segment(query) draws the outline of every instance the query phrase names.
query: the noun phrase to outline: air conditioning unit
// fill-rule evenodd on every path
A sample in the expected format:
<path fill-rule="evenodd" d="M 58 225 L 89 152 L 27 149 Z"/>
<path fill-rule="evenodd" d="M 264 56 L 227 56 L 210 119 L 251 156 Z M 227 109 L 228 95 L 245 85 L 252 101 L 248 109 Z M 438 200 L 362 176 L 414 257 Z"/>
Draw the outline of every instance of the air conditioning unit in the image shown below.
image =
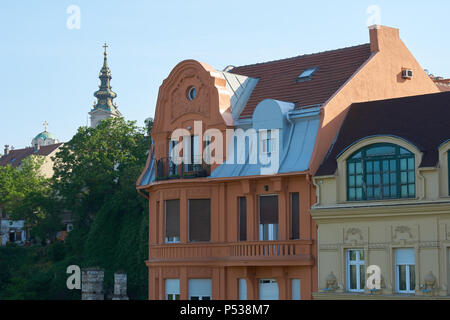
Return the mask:
<path fill-rule="evenodd" d="M 413 71 L 410 69 L 406 69 L 402 70 L 402 78 L 407 79 L 412 79 L 413 75 Z"/>

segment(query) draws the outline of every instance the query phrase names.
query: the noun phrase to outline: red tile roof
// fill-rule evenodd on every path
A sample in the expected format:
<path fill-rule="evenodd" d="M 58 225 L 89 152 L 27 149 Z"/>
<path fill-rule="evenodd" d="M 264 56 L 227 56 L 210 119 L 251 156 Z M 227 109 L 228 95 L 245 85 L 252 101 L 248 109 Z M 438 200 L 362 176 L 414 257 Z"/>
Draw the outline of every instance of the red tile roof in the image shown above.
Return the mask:
<path fill-rule="evenodd" d="M 5 156 L 0 157 L 0 166 L 7 166 L 9 163 L 13 167 L 19 166 L 22 161 L 26 158 L 32 155 L 48 156 L 55 150 L 63 144 L 58 142 L 58 144 L 54 144 L 46 146 L 42 146 L 35 154 L 33 147 L 26 148 L 22 149 L 11 150 L 8 155 L 3 155 Z"/>
<path fill-rule="evenodd" d="M 371 55 L 370 44 L 362 45 L 290 58 L 268 62 L 244 66 L 236 67 L 229 71 L 232 73 L 260 79 L 259 80 L 239 118 L 247 118 L 251 117 L 257 104 L 267 98 L 296 103 L 298 107 L 310 106 L 325 103 L 358 69 Z M 303 71 L 312 67 L 319 67 L 312 77 L 312 80 L 303 82 L 297 82 L 296 79 Z"/>

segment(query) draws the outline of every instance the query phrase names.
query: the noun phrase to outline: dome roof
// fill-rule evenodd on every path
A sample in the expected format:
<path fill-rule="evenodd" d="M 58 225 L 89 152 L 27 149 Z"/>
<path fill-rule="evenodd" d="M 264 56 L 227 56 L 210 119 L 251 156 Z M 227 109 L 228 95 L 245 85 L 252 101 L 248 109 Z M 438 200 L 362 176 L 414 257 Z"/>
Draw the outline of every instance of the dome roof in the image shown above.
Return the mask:
<path fill-rule="evenodd" d="M 48 139 L 51 139 L 56 140 L 56 138 L 52 133 L 45 131 L 44 131 L 40 133 L 32 140 L 38 140 L 40 138 L 44 141 Z"/>

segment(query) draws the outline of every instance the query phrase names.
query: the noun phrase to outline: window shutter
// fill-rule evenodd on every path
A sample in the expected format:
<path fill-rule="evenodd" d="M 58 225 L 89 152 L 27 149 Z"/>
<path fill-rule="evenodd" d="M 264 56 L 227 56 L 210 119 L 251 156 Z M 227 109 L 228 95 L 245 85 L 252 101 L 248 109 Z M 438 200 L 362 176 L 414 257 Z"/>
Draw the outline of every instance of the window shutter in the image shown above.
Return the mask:
<path fill-rule="evenodd" d="M 180 294 L 180 280 L 178 279 L 166 279 L 165 282 L 165 287 L 166 295 L 171 294 Z"/>
<path fill-rule="evenodd" d="M 193 296 L 212 296 L 212 283 L 211 279 L 189 279 L 188 282 L 188 292 L 190 297 Z"/>
<path fill-rule="evenodd" d="M 278 197 L 277 195 L 274 195 L 270 196 L 261 196 L 259 197 L 260 201 L 259 200 L 260 206 L 260 224 L 278 224 Z"/>
<path fill-rule="evenodd" d="M 210 241 L 210 199 L 190 199 L 189 202 L 189 235 L 190 241 Z"/>
<path fill-rule="evenodd" d="M 246 241 L 247 239 L 246 233 L 247 229 L 247 225 L 246 198 L 244 197 L 240 197 L 238 198 L 239 204 L 239 241 Z"/>
<path fill-rule="evenodd" d="M 165 203 L 165 217 L 166 237 L 179 237 L 180 235 L 180 205 L 179 200 L 166 200 Z"/>
<path fill-rule="evenodd" d="M 402 264 L 415 265 L 414 249 L 410 248 L 412 249 L 407 248 L 409 249 L 396 249 L 395 252 L 395 258 L 396 264 L 404 265 Z"/>

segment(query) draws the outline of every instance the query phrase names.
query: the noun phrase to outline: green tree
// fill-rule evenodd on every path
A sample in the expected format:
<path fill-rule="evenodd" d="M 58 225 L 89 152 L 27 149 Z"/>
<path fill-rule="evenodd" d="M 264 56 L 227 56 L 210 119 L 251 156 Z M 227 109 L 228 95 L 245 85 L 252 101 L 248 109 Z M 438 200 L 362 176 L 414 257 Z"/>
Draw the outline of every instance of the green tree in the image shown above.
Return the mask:
<path fill-rule="evenodd" d="M 88 226 L 107 198 L 117 193 L 134 188 L 135 184 L 129 185 L 130 178 L 134 179 L 145 163 L 149 144 L 148 138 L 145 134 L 145 129 L 137 127 L 134 121 L 126 121 L 122 118 L 111 118 L 100 122 L 97 128 L 81 127 L 73 138 L 62 146 L 54 158 L 54 174 L 53 178 L 56 190 L 64 203 L 63 206 L 74 213 L 79 226 Z M 127 182 L 126 186 L 123 181 Z"/>
<path fill-rule="evenodd" d="M 43 158 L 38 156 L 30 156 L 22 161 L 19 167 L 8 166 L 0 167 L 0 204 L 3 208 L 13 220 L 25 220 L 28 226 L 41 227 L 35 231 L 42 237 L 50 237 L 55 233 L 54 230 L 58 228 L 60 224 L 56 213 L 52 196 L 52 189 L 50 184 L 50 180 L 41 175 L 40 170 L 43 162 Z"/>
<path fill-rule="evenodd" d="M 67 253 L 77 256 L 77 264 L 88 267 L 97 266 L 105 268 L 105 288 L 112 288 L 112 274 L 119 270 L 124 270 L 128 273 L 129 293 L 131 298 L 147 298 L 147 270 L 144 262 L 147 256 L 148 236 L 148 222 L 147 203 L 136 191 L 136 182 L 146 163 L 150 144 L 149 132 L 152 126 L 152 120 L 146 122 L 146 128 L 137 127 L 134 121 L 125 121 L 122 117 L 104 120 L 95 128 L 82 127 L 72 139 L 62 147 L 55 157 L 55 173 L 53 178 L 55 187 L 64 208 L 71 210 L 76 219 L 75 229 L 69 233 L 66 245 L 71 248 Z"/>
<path fill-rule="evenodd" d="M 32 185 L 24 195 L 20 195 L 20 189 L 15 185 L 10 189 L 13 179 L 21 181 L 28 177 L 14 176 L 20 174 L 9 167 L 5 169 L 0 185 L 6 184 L 4 188 L 0 188 L 0 196 L 12 203 L 18 199 L 20 204 L 10 209 L 24 212 L 33 213 L 35 226 L 32 231 L 42 237 L 58 230 L 58 212 L 65 210 L 71 211 L 77 222 L 64 243 L 56 242 L 45 247 L 33 246 L 28 248 L 12 247 L 0 247 L 0 299 L 80 299 L 80 292 L 76 290 L 68 290 L 66 286 L 66 267 L 74 264 L 83 267 L 99 266 L 105 269 L 105 292 L 112 291 L 113 285 L 113 273 L 122 270 L 128 273 L 128 294 L 131 299 L 147 299 L 148 272 L 145 263 L 148 251 L 148 202 L 136 192 L 136 182 L 145 165 L 149 150 L 152 119 L 146 122 L 146 128 L 138 128 L 135 123 L 118 118 L 105 120 L 96 128 L 81 127 L 73 138 L 62 146 L 54 158 L 54 177 L 49 181 L 41 181 Z"/>

